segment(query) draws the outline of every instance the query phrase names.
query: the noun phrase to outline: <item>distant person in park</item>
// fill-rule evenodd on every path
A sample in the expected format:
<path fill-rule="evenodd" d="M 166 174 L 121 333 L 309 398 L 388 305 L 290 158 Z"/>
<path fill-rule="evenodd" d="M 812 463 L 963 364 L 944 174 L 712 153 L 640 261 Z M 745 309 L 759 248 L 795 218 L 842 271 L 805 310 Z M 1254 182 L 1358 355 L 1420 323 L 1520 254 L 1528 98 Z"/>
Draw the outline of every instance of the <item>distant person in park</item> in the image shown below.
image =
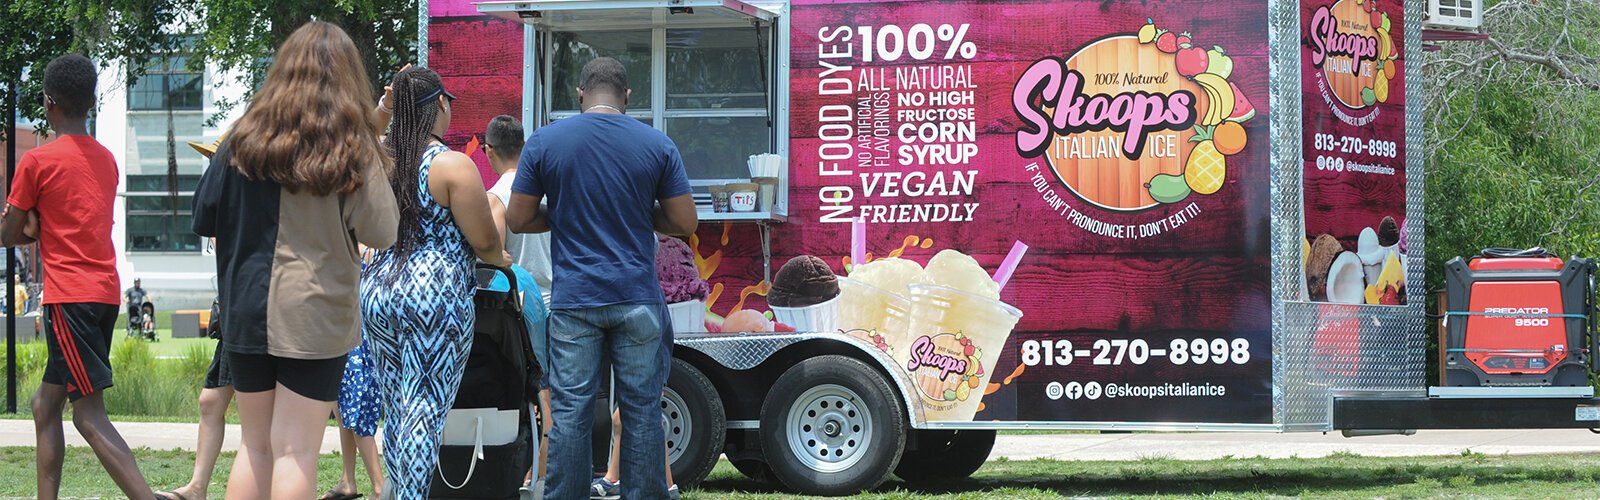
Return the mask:
<path fill-rule="evenodd" d="M 149 295 L 147 291 L 142 288 L 142 280 L 135 277 L 133 286 L 124 291 L 123 296 L 127 308 L 130 315 L 137 315 L 139 308 Z"/>
<path fill-rule="evenodd" d="M 0 227 L 0 244 L 14 247 L 39 241 L 45 271 L 42 327 L 48 343 L 48 358 L 41 386 L 31 400 L 36 431 L 37 497 L 52 500 L 59 494 L 65 448 L 62 420 L 63 404 L 71 400 L 73 423 L 126 498 L 152 499 L 153 494 L 136 463 L 133 453 L 108 418 L 102 392 L 114 385 L 109 353 L 120 302 L 115 252 L 111 232 L 119 171 L 112 154 L 89 135 L 86 120 L 96 101 L 96 66 L 80 55 L 65 55 L 52 60 L 44 69 L 44 112 L 50 126 L 60 137 L 21 156 Z"/>
<path fill-rule="evenodd" d="M 200 419 L 198 433 L 194 468 L 189 483 L 170 491 L 158 492 L 156 497 L 165 500 L 205 500 L 225 436 L 226 421 L 225 416 L 230 403 L 234 397 L 231 372 L 228 362 L 228 356 L 221 340 L 220 301 L 214 301 L 206 330 L 209 338 L 219 340 L 199 396 Z M 222 139 L 210 144 L 187 143 L 209 160 L 215 153 Z"/>
<path fill-rule="evenodd" d="M 450 125 L 453 98 L 436 72 L 425 68 L 408 68 L 398 72 L 380 108 L 392 110 L 392 123 L 385 143 L 395 163 L 388 180 L 399 203 L 399 237 L 392 248 L 381 249 L 362 273 L 361 304 L 363 327 L 377 361 L 386 431 L 384 437 L 385 493 L 398 499 L 427 498 L 437 468 L 438 452 L 447 415 L 455 400 L 474 338 L 475 257 L 500 268 L 511 264 L 490 214 L 487 196 L 477 167 L 468 156 L 448 149 L 441 138 Z"/>
<path fill-rule="evenodd" d="M 669 493 L 663 469 L 665 442 L 660 415 L 660 399 L 670 366 L 671 338 L 667 309 L 655 274 L 656 232 L 684 236 L 691 234 L 699 224 L 684 167 L 676 146 L 665 134 L 624 114 L 630 93 L 625 68 L 616 59 L 601 57 L 586 64 L 580 73 L 578 93 L 581 114 L 544 126 L 529 137 L 523 149 L 506 218 L 513 231 L 520 233 L 551 232 L 553 269 L 549 348 L 553 422 L 546 492 L 551 498 L 582 498 L 591 484 L 592 409 L 601 377 L 600 368 L 608 359 L 612 367 L 624 434 L 621 470 L 621 496 L 628 499 L 661 498 Z M 548 211 L 540 205 L 548 197 Z"/>
<path fill-rule="evenodd" d="M 373 94 L 360 55 L 350 37 L 335 25 L 317 20 L 298 27 L 278 49 L 264 83 L 213 158 L 194 195 L 193 226 L 198 235 L 216 238 L 223 338 L 238 403 L 242 438 L 227 486 L 228 498 L 308 499 L 317 496 L 317 461 L 327 420 L 338 396 L 348 353 L 361 343 L 358 293 L 360 266 L 357 243 L 384 249 L 394 243 L 399 220 L 394 195 L 384 177 L 390 165 L 378 140 L 380 132 L 372 115 Z"/>

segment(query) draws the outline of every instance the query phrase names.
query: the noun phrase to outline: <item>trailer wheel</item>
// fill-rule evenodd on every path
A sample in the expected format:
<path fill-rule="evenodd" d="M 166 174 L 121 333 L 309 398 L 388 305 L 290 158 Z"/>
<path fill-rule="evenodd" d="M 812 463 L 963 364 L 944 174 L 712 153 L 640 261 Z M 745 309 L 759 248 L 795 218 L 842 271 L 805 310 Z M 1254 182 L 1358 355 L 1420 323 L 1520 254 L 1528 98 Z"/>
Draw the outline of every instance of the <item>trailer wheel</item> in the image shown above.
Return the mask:
<path fill-rule="evenodd" d="M 915 450 L 906 450 L 894 473 L 905 481 L 944 481 L 964 479 L 976 472 L 986 461 L 996 441 L 996 430 L 958 430 L 954 431 L 932 430 L 917 430 L 919 448 Z"/>
<path fill-rule="evenodd" d="M 778 378 L 763 404 L 761 416 L 762 448 L 772 472 L 786 487 L 806 494 L 834 496 L 854 494 L 880 485 L 899 461 L 905 442 L 906 426 L 904 412 L 894 391 L 882 375 L 861 361 L 841 355 L 825 355 L 802 361 Z"/>
<path fill-rule="evenodd" d="M 686 361 L 674 358 L 672 370 L 661 402 L 668 457 L 675 482 L 686 489 L 694 487 L 711 472 L 723 450 L 725 435 L 725 417 L 723 404 L 715 388 L 704 374 Z"/>

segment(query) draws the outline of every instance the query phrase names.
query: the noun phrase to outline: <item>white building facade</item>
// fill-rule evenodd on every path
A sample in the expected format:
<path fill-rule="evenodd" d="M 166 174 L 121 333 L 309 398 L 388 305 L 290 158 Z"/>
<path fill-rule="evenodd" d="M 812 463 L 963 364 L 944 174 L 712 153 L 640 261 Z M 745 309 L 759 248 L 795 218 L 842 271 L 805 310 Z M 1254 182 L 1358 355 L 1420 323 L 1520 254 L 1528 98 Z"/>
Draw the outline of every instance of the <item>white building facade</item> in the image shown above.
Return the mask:
<path fill-rule="evenodd" d="M 223 112 L 218 103 L 240 100 L 248 90 L 235 76 L 209 68 L 199 73 L 186 70 L 186 56 L 180 55 L 151 61 L 144 76 L 131 87 L 126 82 L 127 70 L 120 60 L 101 67 L 98 111 L 94 125 L 95 138 L 114 154 L 121 172 L 113 233 L 119 259 L 118 268 L 123 289 L 131 287 L 134 279 L 142 279 L 143 287 L 152 292 L 163 310 L 208 306 L 214 294 L 215 258 L 203 251 L 203 241 L 191 231 L 192 192 L 210 162 L 187 144 L 215 142 L 243 112 L 243 103 Z M 169 159 L 176 163 L 176 176 L 169 175 Z M 176 183 L 178 195 L 174 200 L 170 190 Z M 169 122 L 172 136 L 170 155 L 168 141 Z"/>

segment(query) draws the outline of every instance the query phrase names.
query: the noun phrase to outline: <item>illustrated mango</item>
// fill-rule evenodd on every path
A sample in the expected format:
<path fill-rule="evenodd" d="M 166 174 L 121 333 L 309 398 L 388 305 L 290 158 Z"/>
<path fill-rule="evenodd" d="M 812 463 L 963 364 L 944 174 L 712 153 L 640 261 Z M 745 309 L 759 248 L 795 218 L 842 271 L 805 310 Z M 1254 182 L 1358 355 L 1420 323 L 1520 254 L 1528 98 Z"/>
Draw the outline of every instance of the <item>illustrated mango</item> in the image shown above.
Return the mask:
<path fill-rule="evenodd" d="M 1183 176 L 1164 174 L 1158 174 L 1151 179 L 1147 185 L 1151 198 L 1160 203 L 1169 204 L 1181 201 L 1191 194 L 1192 190 Z"/>

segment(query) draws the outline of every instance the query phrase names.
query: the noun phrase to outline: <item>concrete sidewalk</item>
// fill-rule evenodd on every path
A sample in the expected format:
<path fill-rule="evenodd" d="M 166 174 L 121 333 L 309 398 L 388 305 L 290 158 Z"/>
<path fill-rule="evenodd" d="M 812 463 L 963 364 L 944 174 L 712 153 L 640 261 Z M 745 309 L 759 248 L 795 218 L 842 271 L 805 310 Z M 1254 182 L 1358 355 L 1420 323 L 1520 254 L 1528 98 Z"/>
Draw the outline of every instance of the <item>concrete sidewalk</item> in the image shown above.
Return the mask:
<path fill-rule="evenodd" d="M 990 458 L 1006 457 L 1015 460 L 1046 458 L 1065 460 L 1136 460 L 1150 458 L 1201 460 L 1227 457 L 1310 458 L 1345 452 L 1368 456 L 1420 456 L 1455 455 L 1467 450 L 1491 455 L 1512 454 L 1600 453 L 1600 435 L 1580 429 L 1566 430 L 1420 431 L 1414 436 L 1384 436 L 1345 438 L 1336 433 L 1178 433 L 1001 435 Z M 146 423 L 118 423 L 117 427 L 132 447 L 193 450 L 196 442 L 198 424 Z M 0 446 L 32 446 L 36 443 L 31 420 L 0 420 Z M 339 449 L 337 430 L 331 426 L 324 436 L 323 453 Z M 238 425 L 229 425 L 223 449 L 232 451 L 238 448 Z M 86 446 L 69 422 L 65 426 L 68 445 Z"/>

